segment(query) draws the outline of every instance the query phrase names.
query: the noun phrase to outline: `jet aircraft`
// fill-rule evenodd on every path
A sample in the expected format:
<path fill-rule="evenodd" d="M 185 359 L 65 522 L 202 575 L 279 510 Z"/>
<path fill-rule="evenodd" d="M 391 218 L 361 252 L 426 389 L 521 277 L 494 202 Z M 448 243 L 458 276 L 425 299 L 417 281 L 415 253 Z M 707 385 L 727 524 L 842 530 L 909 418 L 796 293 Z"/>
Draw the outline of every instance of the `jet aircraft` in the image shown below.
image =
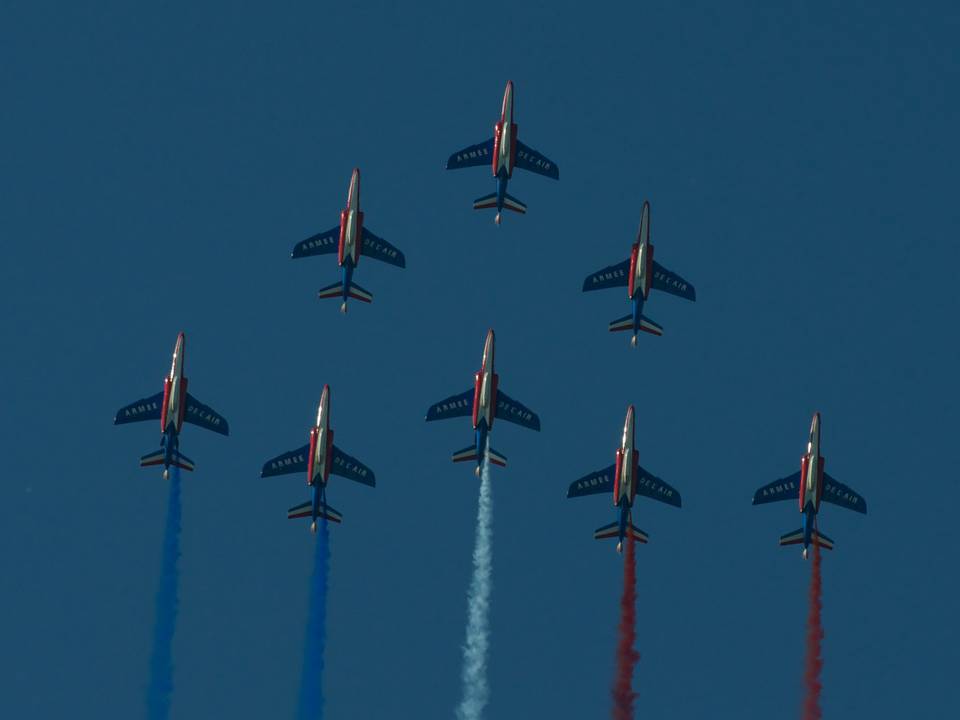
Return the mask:
<path fill-rule="evenodd" d="M 649 535 L 634 525 L 632 519 L 632 506 L 637 493 L 676 507 L 681 507 L 680 493 L 661 479 L 651 474 L 638 464 L 639 453 L 635 448 L 634 406 L 630 405 L 627 410 L 621 443 L 616 452 L 614 464 L 584 476 L 570 485 L 567 494 L 568 498 L 608 492 L 612 490 L 614 506 L 618 508 L 618 520 L 597 529 L 594 534 L 594 539 L 618 538 L 617 552 L 621 552 L 624 538 L 628 536 L 641 543 L 648 543 Z"/>
<path fill-rule="evenodd" d="M 637 241 L 633 244 L 630 257 L 620 263 L 603 268 L 587 277 L 581 290 L 586 291 L 628 286 L 628 297 L 632 303 L 632 313 L 611 322 L 608 330 L 612 332 L 628 330 L 632 332 L 631 345 L 637 346 L 637 333 L 641 330 L 658 336 L 662 335 L 663 328 L 641 313 L 651 289 L 660 290 L 693 301 L 697 300 L 694 286 L 653 260 L 654 247 L 650 242 L 650 209 L 649 202 L 644 201 Z"/>
<path fill-rule="evenodd" d="M 507 458 L 489 446 L 489 434 L 495 419 L 499 418 L 536 431 L 540 430 L 539 416 L 519 402 L 509 397 L 498 385 L 498 374 L 494 372 L 494 349 L 495 339 L 494 330 L 489 329 L 485 342 L 481 368 L 475 375 L 474 387 L 436 403 L 429 408 L 425 418 L 427 422 L 471 415 L 475 435 L 474 443 L 454 453 L 452 458 L 453 462 L 477 461 L 475 472 L 479 477 L 486 456 L 495 465 L 506 466 Z"/>
<path fill-rule="evenodd" d="M 472 145 L 452 154 L 447 161 L 446 169 L 457 169 L 490 164 L 497 183 L 496 192 L 474 200 L 474 209 L 496 208 L 495 222 L 499 225 L 501 221 L 501 213 L 504 208 L 521 213 L 526 213 L 527 206 L 507 193 L 507 185 L 515 168 L 524 169 L 556 180 L 560 179 L 557 165 L 517 139 L 518 127 L 514 120 L 513 82 L 508 80 L 505 90 L 500 120 L 494 125 L 494 137 L 478 144 Z"/>
<path fill-rule="evenodd" d="M 802 455 L 800 470 L 792 475 L 775 481 L 758 489 L 753 498 L 753 505 L 793 499 L 799 496 L 799 509 L 803 516 L 802 528 L 780 536 L 780 546 L 803 544 L 802 556 L 805 560 L 808 556 L 808 547 L 813 544 L 832 550 L 835 542 L 818 530 L 817 519 L 821 500 L 864 514 L 867 512 L 865 500 L 851 488 L 838 482 L 824 470 L 824 459 L 820 452 L 821 420 L 820 412 L 815 412 L 812 419 L 806 452 Z"/>
<path fill-rule="evenodd" d="M 295 246 L 291 254 L 292 259 L 325 254 L 338 253 L 338 264 L 342 270 L 342 276 L 340 281 L 320 289 L 318 293 L 319 299 L 342 297 L 341 312 L 346 313 L 348 299 L 352 298 L 367 303 L 372 303 L 373 294 L 353 282 L 353 273 L 359 262 L 360 256 L 364 255 L 401 268 L 405 268 L 405 256 L 400 250 L 373 233 L 363 225 L 365 215 L 360 209 L 360 171 L 355 167 L 351 176 L 346 207 L 341 212 L 339 225 L 308 238 Z"/>
<path fill-rule="evenodd" d="M 160 450 L 140 457 L 140 467 L 164 465 L 163 478 L 168 479 L 170 465 L 190 471 L 194 470 L 195 464 L 179 451 L 179 437 L 184 421 L 224 435 L 230 434 L 227 421 L 211 408 L 201 403 L 187 392 L 187 379 L 184 375 L 185 334 L 180 332 L 176 341 L 169 375 L 165 378 L 163 391 L 153 396 L 136 401 L 120 409 L 115 416 L 114 425 L 151 420 L 160 420 L 161 430 Z"/>
<path fill-rule="evenodd" d="M 375 474 L 358 460 L 341 451 L 333 442 L 334 432 L 330 427 L 330 386 L 324 385 L 322 392 L 315 425 L 310 431 L 310 439 L 308 444 L 275 457 L 264 464 L 261 473 L 261 478 L 285 474 L 305 472 L 307 484 L 312 490 L 312 499 L 288 510 L 288 519 L 311 517 L 311 532 L 316 532 L 317 520 L 321 517 L 340 524 L 343 515 L 328 505 L 326 499 L 326 490 L 331 473 L 371 487 L 375 487 Z"/>

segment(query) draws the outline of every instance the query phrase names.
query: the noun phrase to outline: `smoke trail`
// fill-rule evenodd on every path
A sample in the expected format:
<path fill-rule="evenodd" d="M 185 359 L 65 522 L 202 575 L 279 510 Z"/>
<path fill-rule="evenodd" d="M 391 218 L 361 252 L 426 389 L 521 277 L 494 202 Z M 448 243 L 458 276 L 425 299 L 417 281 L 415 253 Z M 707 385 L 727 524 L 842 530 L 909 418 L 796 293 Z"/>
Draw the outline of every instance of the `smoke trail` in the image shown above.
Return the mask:
<path fill-rule="evenodd" d="M 298 717 L 302 720 L 318 720 L 323 717 L 323 709 L 324 701 L 322 680 L 324 664 L 326 600 L 329 565 L 329 533 L 327 519 L 321 518 L 319 525 L 311 584 L 307 626 L 302 667 Z"/>
<path fill-rule="evenodd" d="M 179 543 L 181 524 L 181 489 L 179 468 L 174 467 L 170 476 L 170 487 L 161 564 L 160 579 L 155 601 L 155 623 L 153 635 L 153 645 L 150 661 L 150 674 L 146 698 L 148 720 L 165 720 L 169 714 L 173 667 L 171 649 L 178 608 L 178 559 L 180 554 Z"/>
<path fill-rule="evenodd" d="M 814 543 L 809 596 L 809 611 L 807 627 L 805 672 L 804 677 L 806 690 L 802 717 L 806 720 L 818 720 L 822 717 L 820 705 L 820 694 L 822 686 L 820 676 L 823 664 L 821 653 L 821 642 L 824 635 L 821 620 L 822 603 L 821 598 L 821 553 L 819 544 Z"/>
<path fill-rule="evenodd" d="M 463 649 L 463 698 L 457 710 L 457 717 L 461 720 L 479 720 L 488 700 L 489 690 L 487 681 L 486 664 L 489 641 L 489 607 L 492 584 L 492 489 L 489 473 L 489 458 L 483 462 L 478 508 L 475 545 L 473 556 L 473 574 L 468 594 L 468 618 L 465 645 Z"/>
<path fill-rule="evenodd" d="M 616 720 L 633 720 L 633 705 L 636 694 L 632 689 L 632 679 L 635 667 L 639 659 L 639 654 L 635 649 L 636 628 L 635 624 L 636 616 L 635 610 L 636 600 L 636 575 L 633 537 L 625 538 L 626 552 L 624 561 L 623 589 L 620 603 L 621 615 L 619 627 L 619 638 L 616 656 L 615 678 L 612 690 L 613 704 L 612 717 Z"/>

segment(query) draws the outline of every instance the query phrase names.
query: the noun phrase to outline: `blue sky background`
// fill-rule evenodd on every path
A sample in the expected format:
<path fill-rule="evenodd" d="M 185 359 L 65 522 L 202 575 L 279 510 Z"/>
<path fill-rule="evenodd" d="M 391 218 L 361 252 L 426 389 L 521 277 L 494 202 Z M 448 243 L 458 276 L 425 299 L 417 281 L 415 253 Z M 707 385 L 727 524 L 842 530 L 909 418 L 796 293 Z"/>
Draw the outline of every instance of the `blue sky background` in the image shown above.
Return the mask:
<path fill-rule="evenodd" d="M 305 442 L 323 383 L 330 383 L 337 443 L 377 471 L 375 491 L 335 478 L 329 496 L 346 521 L 333 529 L 325 687 L 329 718 L 450 717 L 460 694 L 460 660 L 478 486 L 471 471 L 448 460 L 472 438 L 468 420 L 424 424 L 429 403 L 470 386 L 488 326 L 496 328 L 500 386 L 541 414 L 541 434 L 498 423 L 492 440 L 511 465 L 496 472 L 490 718 L 601 717 L 608 712 L 621 567 L 612 545 L 591 540 L 592 529 L 615 519 L 609 498 L 563 499 L 569 481 L 611 462 L 627 404 L 637 403 L 640 462 L 682 491 L 682 511 L 640 499 L 634 519 L 652 538 L 638 553 L 638 716 L 767 718 L 799 715 L 808 566 L 775 540 L 800 524 L 794 505 L 750 507 L 754 488 L 797 469 L 812 411 L 822 411 L 827 470 L 868 498 L 867 518 L 826 506 L 820 525 L 838 546 L 824 561 L 824 712 L 831 717 L 949 717 L 959 710 L 956 515 L 957 342 L 959 13 L 952 4 L 835 3 L 611 3 L 413 4 L 32 2 L 11 0 L 0 22 L 0 202 L 4 480 L 0 487 L 0 712 L 6 717 L 139 717 L 143 706 L 167 486 L 136 459 L 157 446 L 156 425 L 111 426 L 117 407 L 160 389 L 177 331 L 186 330 L 189 389 L 230 419 L 229 439 L 188 426 L 181 444 L 198 469 L 184 479 L 180 618 L 174 645 L 173 717 L 290 717 L 295 709 L 312 553 L 307 525 L 286 521 L 285 509 L 308 498 L 302 477 L 258 478 L 263 460 Z M 377 298 L 344 316 L 314 293 L 338 277 L 334 257 L 290 261 L 293 243 L 336 223 L 353 166 L 362 168 L 365 224 L 406 252 L 406 271 L 364 259 L 355 278 Z M 605 325 L 630 310 L 623 291 L 581 294 L 583 276 L 628 255 L 644 198 L 650 200 L 657 259 L 697 285 L 697 304 L 655 293 L 646 312 L 667 329 L 662 338 L 642 336 L 638 352 Z M 469 204 L 495 188 L 487 170 L 443 171 L 448 153 L 490 136 L 507 78 L 515 80 L 520 138 L 560 165 L 560 183 L 518 172 L 510 190 L 530 208 L 499 227 Z"/>

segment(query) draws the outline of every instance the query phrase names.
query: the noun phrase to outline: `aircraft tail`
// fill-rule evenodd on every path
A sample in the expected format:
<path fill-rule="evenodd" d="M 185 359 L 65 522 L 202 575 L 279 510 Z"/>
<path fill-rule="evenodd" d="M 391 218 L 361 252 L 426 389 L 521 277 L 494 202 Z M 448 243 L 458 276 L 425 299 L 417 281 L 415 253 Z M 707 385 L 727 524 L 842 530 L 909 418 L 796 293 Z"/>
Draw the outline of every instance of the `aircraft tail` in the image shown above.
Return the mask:
<path fill-rule="evenodd" d="M 470 445 L 453 453 L 452 460 L 454 462 L 476 461 L 478 457 L 476 449 L 476 445 Z"/>
<path fill-rule="evenodd" d="M 497 451 L 491 447 L 488 447 L 488 454 L 490 462 L 494 464 L 502 467 L 506 467 L 507 463 L 507 458 Z"/>
<path fill-rule="evenodd" d="M 470 445 L 452 454 L 452 462 L 459 462 L 474 461 L 478 460 L 476 445 Z M 488 446 L 487 450 L 489 457 L 491 463 L 504 467 L 507 465 L 507 458 L 493 448 Z"/>
<path fill-rule="evenodd" d="M 340 298 L 344 296 L 342 280 L 318 290 L 318 299 Z M 367 303 L 371 303 L 373 299 L 373 294 L 359 286 L 356 282 L 351 281 L 347 295 L 350 298 L 358 300 Z"/>
<path fill-rule="evenodd" d="M 602 539 L 619 538 L 620 526 L 619 522 L 614 522 L 597 529 L 594 533 L 594 539 Z M 649 535 L 631 523 L 629 523 L 626 529 L 626 533 L 636 541 L 645 544 L 649 542 Z"/>
<path fill-rule="evenodd" d="M 155 452 L 142 456 L 140 460 L 140 467 L 146 467 L 160 465 L 164 464 L 166 457 L 165 451 L 162 449 Z M 189 471 L 195 470 L 195 463 L 177 450 L 174 450 L 171 454 L 171 465 Z"/>
<path fill-rule="evenodd" d="M 308 518 L 312 518 L 312 501 L 308 501 L 288 510 L 288 519 Z M 321 504 L 319 508 L 318 517 L 325 518 L 330 521 L 338 523 L 342 523 L 342 514 L 337 511 L 327 504 Z"/>
<path fill-rule="evenodd" d="M 504 194 L 504 208 L 523 214 L 525 214 L 527 210 L 527 206 L 523 203 L 509 194 Z"/>
<path fill-rule="evenodd" d="M 781 536 L 778 543 L 782 546 L 801 544 L 804 543 L 804 530 L 801 526 L 801 528 Z M 831 550 L 834 549 L 834 541 L 815 528 L 811 530 L 810 540 L 811 544 L 819 545 L 820 547 Z"/>
<path fill-rule="evenodd" d="M 523 214 L 527 212 L 527 206 L 519 200 L 508 194 L 504 194 L 503 208 L 508 209 Z M 473 209 L 489 209 L 497 207 L 497 193 L 490 194 L 476 199 L 473 204 Z"/>
<path fill-rule="evenodd" d="M 608 328 L 610 332 L 625 331 L 633 331 L 633 315 L 627 315 L 623 317 L 610 322 Z M 641 315 L 638 329 L 661 337 L 663 333 L 663 327 L 656 323 L 645 316 Z"/>

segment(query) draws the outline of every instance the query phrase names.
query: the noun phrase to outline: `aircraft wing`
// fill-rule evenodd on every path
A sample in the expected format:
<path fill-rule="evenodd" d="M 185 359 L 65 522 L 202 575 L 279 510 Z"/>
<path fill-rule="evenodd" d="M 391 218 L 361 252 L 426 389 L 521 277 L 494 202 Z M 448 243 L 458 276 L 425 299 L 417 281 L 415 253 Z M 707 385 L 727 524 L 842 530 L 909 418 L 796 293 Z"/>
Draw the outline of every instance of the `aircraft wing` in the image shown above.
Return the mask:
<path fill-rule="evenodd" d="M 261 477 L 267 477 L 285 474 L 299 473 L 303 473 L 307 472 L 309 451 L 310 446 L 307 444 L 299 448 L 282 454 L 264 463 L 261 473 Z"/>
<path fill-rule="evenodd" d="M 666 482 L 650 473 L 641 467 L 638 467 L 638 478 L 636 492 L 641 495 L 677 507 L 681 507 L 681 497 L 679 493 Z"/>
<path fill-rule="evenodd" d="M 446 165 L 446 169 L 457 169 L 469 167 L 488 165 L 492 163 L 493 144 L 494 140 L 491 138 L 481 143 L 470 146 L 452 154 L 449 158 Z"/>
<path fill-rule="evenodd" d="M 156 395 L 138 400 L 120 409 L 116 414 L 114 424 L 124 424 L 128 423 L 152 420 L 158 420 L 161 418 L 163 399 L 163 391 Z"/>
<path fill-rule="evenodd" d="M 554 179 L 559 179 L 559 170 L 557 165 L 535 150 L 517 140 L 516 147 L 515 166 L 522 169 Z"/>
<path fill-rule="evenodd" d="M 184 421 L 191 423 L 223 435 L 229 435 L 229 427 L 227 422 L 224 418 L 211 408 L 201 403 L 187 392 L 186 398 L 187 402 L 184 415 Z"/>
<path fill-rule="evenodd" d="M 630 258 L 620 263 L 603 268 L 588 276 L 584 281 L 582 289 L 583 292 L 594 290 L 628 286 L 629 282 L 630 262 Z"/>
<path fill-rule="evenodd" d="M 425 420 L 430 421 L 447 419 L 464 416 L 471 415 L 473 410 L 474 387 L 462 393 L 455 395 L 433 404 L 428 410 Z"/>
<path fill-rule="evenodd" d="M 616 465 L 615 464 L 589 474 L 571 483 L 567 492 L 567 498 L 578 497 L 588 495 L 606 493 L 612 493 L 613 489 Z"/>
<path fill-rule="evenodd" d="M 402 251 L 363 227 L 362 234 L 361 254 L 401 268 L 405 268 L 405 257 Z"/>
<path fill-rule="evenodd" d="M 335 444 L 334 447 L 330 472 L 340 476 L 372 487 L 375 486 L 375 476 L 372 470 L 371 470 L 358 460 L 341 451 Z"/>
<path fill-rule="evenodd" d="M 845 508 L 851 510 L 865 514 L 867 513 L 866 502 L 861 496 L 849 487 L 837 481 L 831 476 L 824 471 L 824 486 L 822 496 L 822 500 Z"/>
<path fill-rule="evenodd" d="M 506 393 L 497 388 L 497 399 L 495 411 L 495 417 L 538 431 L 540 430 L 540 420 L 537 414 L 517 401 L 509 397 Z"/>
<path fill-rule="evenodd" d="M 775 481 L 758 489 L 755 493 L 752 503 L 754 505 L 786 500 L 797 500 L 799 496 L 800 478 L 800 472 L 798 471 L 789 476 Z"/>
<path fill-rule="evenodd" d="M 687 299 L 692 301 L 696 301 L 696 292 L 694 287 L 678 275 L 665 268 L 657 262 L 653 260 L 653 268 L 654 274 L 651 283 L 652 288 Z"/>
<path fill-rule="evenodd" d="M 330 229 L 312 236 L 298 243 L 294 247 L 290 257 L 294 259 L 317 255 L 334 253 L 338 252 L 339 242 L 340 224 Z"/>

